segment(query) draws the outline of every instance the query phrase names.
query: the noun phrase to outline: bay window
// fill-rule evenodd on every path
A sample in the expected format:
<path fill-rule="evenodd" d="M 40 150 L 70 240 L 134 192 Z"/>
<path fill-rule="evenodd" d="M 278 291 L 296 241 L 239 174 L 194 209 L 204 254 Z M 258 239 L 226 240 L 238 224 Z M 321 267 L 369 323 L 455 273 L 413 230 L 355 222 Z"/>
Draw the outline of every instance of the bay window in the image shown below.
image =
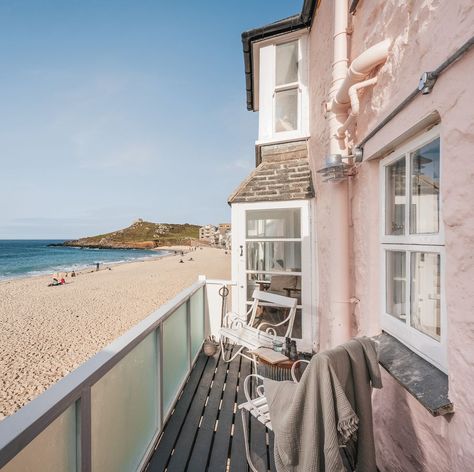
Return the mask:
<path fill-rule="evenodd" d="M 256 42 L 254 48 L 255 67 L 258 72 L 255 77 L 256 92 L 255 97 L 255 108 L 259 113 L 259 130 L 257 144 L 265 144 L 272 142 L 295 141 L 309 136 L 308 62 L 308 44 L 307 33 L 300 31 L 296 31 L 278 37 Z"/>
<path fill-rule="evenodd" d="M 446 370 L 446 352 L 445 348 L 446 328 L 443 294 L 444 262 L 444 237 L 441 222 L 440 197 L 440 146 L 439 131 L 437 127 L 402 146 L 381 162 L 381 177 L 383 220 L 381 227 L 382 273 L 385 280 L 382 299 L 383 303 L 382 328 L 441 369 Z"/>

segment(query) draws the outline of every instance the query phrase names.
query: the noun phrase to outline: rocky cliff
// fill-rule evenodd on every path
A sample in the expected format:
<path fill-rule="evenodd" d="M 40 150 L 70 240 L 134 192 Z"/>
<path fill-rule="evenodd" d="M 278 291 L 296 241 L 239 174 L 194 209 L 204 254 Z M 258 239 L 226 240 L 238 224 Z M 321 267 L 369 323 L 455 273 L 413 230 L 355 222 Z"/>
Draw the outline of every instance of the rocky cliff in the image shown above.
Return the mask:
<path fill-rule="evenodd" d="M 61 245 L 68 246 L 93 248 L 134 249 L 151 249 L 162 246 L 183 245 L 191 245 L 192 240 L 197 240 L 199 236 L 199 226 L 187 224 L 163 224 L 150 222 L 139 219 L 130 226 L 126 228 L 110 233 L 68 241 L 65 242 Z"/>

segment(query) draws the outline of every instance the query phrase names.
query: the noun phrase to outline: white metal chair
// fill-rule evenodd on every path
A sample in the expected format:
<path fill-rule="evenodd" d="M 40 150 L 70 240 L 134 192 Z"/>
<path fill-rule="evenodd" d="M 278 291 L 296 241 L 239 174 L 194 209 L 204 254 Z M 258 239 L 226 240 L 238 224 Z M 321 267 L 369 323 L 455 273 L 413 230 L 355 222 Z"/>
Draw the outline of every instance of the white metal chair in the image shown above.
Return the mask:
<path fill-rule="evenodd" d="M 263 383 L 257 385 L 258 380 L 259 381 L 263 382 L 263 376 L 256 374 L 250 374 L 245 378 L 243 386 L 245 396 L 247 401 L 238 406 L 241 412 L 241 416 L 243 425 L 244 438 L 247 461 L 250 467 L 253 472 L 259 472 L 252 462 L 248 438 L 248 429 L 249 413 L 253 416 L 269 430 L 273 431 L 271 421 L 269 410 L 268 403 L 263 391 Z M 297 383 L 296 372 L 295 373 L 296 366 L 300 363 L 309 363 L 309 361 L 300 359 L 296 361 L 291 368 L 291 375 L 293 382 Z M 249 383 L 253 377 L 256 385 L 255 389 L 257 396 L 252 399 L 250 394 Z"/>
<path fill-rule="evenodd" d="M 253 295 L 253 303 L 244 318 L 235 313 L 227 313 L 223 320 L 223 325 L 220 330 L 220 340 L 222 357 L 225 362 L 230 362 L 239 355 L 250 359 L 256 367 L 255 356 L 249 356 L 243 353 L 244 348 L 252 351 L 261 347 L 273 348 L 273 341 L 276 337 L 276 327 L 289 323 L 284 337 L 291 337 L 296 313 L 297 299 L 258 290 L 254 290 Z M 288 308 L 289 312 L 285 319 L 277 323 L 273 323 L 265 321 L 261 322 L 256 326 L 258 309 L 262 306 Z M 224 339 L 226 339 L 232 343 L 240 346 L 238 350 L 226 358 L 225 356 Z"/>

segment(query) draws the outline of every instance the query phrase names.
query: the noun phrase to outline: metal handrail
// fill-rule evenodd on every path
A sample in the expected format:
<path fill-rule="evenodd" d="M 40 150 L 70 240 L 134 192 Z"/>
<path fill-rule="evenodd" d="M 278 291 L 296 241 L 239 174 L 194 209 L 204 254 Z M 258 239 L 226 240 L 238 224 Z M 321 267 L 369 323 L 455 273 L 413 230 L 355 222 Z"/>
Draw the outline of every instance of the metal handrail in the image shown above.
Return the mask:
<path fill-rule="evenodd" d="M 148 335 L 153 332 L 180 307 L 186 303 L 188 307 L 187 311 L 189 315 L 189 300 L 198 290 L 206 285 L 206 280 L 201 280 L 179 293 L 179 294 L 91 358 L 36 398 L 24 406 L 19 411 L 0 422 L 0 469 L 5 465 L 67 409 L 78 400 L 81 399 L 80 412 L 82 425 L 88 425 L 87 429 L 81 426 L 81 472 L 91 471 L 90 436 L 91 401 L 90 403 L 91 387 L 110 370 Z M 161 409 L 159 431 L 167 419 L 162 410 L 162 395 L 160 395 Z M 190 359 L 188 375 L 195 359 Z M 159 344 L 161 360 L 162 356 L 163 343 Z M 189 333 L 189 317 L 187 315 L 188 331 Z M 182 389 L 178 389 L 175 400 Z"/>

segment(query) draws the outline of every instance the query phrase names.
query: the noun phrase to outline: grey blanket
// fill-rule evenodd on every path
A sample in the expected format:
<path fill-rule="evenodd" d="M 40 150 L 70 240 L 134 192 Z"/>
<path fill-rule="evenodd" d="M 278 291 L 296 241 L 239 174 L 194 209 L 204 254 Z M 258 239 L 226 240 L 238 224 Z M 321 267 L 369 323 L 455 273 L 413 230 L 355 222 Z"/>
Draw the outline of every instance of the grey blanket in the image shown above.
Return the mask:
<path fill-rule="evenodd" d="M 372 418 L 371 393 L 373 387 L 378 388 L 382 387 L 375 342 L 368 338 L 356 338 L 341 346 L 314 356 L 297 385 L 289 381 L 281 382 L 265 379 L 264 386 L 275 436 L 275 464 L 278 472 L 346 472 L 348 466 L 361 472 L 376 472 Z"/>

